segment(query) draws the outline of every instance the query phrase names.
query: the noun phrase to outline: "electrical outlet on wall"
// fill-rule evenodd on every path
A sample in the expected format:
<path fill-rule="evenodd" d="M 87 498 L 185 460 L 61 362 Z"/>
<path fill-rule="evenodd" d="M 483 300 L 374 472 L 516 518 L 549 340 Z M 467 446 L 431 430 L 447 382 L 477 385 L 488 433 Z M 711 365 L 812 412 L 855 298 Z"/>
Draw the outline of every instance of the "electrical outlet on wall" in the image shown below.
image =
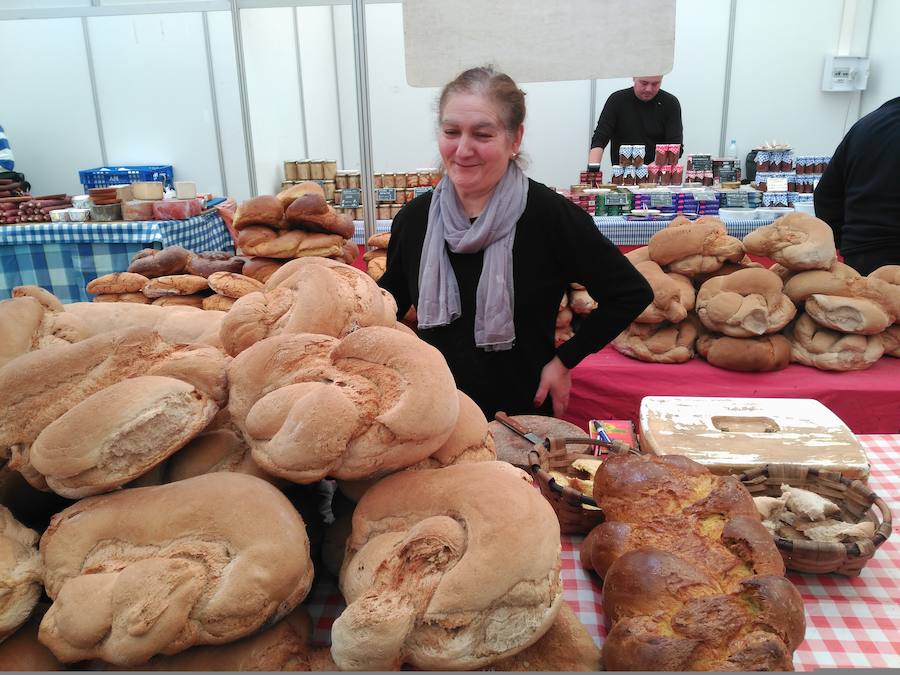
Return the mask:
<path fill-rule="evenodd" d="M 828 55 L 825 59 L 822 81 L 822 91 L 848 92 L 866 89 L 869 72 L 869 58 L 854 56 L 836 56 Z"/>

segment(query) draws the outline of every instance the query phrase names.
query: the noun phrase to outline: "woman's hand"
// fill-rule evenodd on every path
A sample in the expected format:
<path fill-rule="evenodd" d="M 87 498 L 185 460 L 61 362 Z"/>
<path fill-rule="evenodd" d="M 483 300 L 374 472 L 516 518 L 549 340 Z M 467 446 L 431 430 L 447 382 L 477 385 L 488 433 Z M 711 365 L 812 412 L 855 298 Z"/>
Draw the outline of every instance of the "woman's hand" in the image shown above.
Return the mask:
<path fill-rule="evenodd" d="M 533 403 L 536 408 L 542 406 L 549 392 L 552 398 L 554 417 L 561 418 L 568 406 L 571 383 L 570 370 L 562 363 L 558 357 L 554 357 L 551 361 L 546 364 L 542 370 L 538 389 L 535 395 Z"/>

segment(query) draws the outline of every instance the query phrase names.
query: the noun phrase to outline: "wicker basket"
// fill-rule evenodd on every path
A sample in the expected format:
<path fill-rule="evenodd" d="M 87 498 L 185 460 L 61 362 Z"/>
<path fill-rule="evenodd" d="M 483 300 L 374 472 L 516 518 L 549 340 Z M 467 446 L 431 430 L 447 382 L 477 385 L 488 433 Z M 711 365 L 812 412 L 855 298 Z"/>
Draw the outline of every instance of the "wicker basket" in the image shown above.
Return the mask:
<path fill-rule="evenodd" d="M 585 534 L 604 521 L 604 515 L 592 498 L 569 486 L 560 485 L 548 472 L 541 467 L 541 456 L 537 450 L 529 451 L 530 469 L 542 494 L 546 498 L 557 514 L 562 534 Z M 548 438 L 549 468 L 564 471 L 570 468 L 572 462 L 583 457 L 594 457 L 593 448 L 598 446 L 606 448 L 608 453 L 630 452 L 640 455 L 638 451 L 619 441 L 608 443 L 600 440 L 584 437 L 580 438 Z M 580 450 L 573 451 L 569 448 L 583 446 Z"/>
<path fill-rule="evenodd" d="M 879 547 L 890 536 L 892 527 L 891 514 L 887 504 L 861 481 L 848 479 L 838 472 L 786 464 L 769 464 L 740 474 L 739 479 L 753 496 L 780 496 L 782 483 L 812 491 L 835 502 L 840 508 L 840 519 L 855 524 L 868 519 L 877 525 L 872 539 L 851 543 L 828 543 L 787 539 L 775 536 L 775 543 L 783 557 L 787 568 L 795 571 L 814 574 L 835 573 L 856 577 Z"/>

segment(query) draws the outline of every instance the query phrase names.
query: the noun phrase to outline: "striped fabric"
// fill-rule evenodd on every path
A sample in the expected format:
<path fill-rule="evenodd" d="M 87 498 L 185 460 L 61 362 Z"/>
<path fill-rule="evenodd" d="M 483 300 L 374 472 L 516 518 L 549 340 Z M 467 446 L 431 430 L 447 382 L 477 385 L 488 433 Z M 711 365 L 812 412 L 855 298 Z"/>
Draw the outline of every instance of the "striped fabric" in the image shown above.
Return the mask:
<path fill-rule="evenodd" d="M 14 157 L 9 142 L 2 126 L 0 126 L 0 170 L 11 171 L 14 169 Z"/>
<path fill-rule="evenodd" d="M 177 244 L 191 251 L 226 250 L 233 252 L 233 243 L 222 219 L 214 209 L 183 221 L 146 221 L 103 223 L 48 223 L 0 227 L 0 299 L 9 298 L 14 286 L 35 284 L 49 290 L 64 303 L 92 300 L 85 288 L 87 282 L 104 274 L 126 270 L 133 255 L 143 248 L 161 248 Z"/>
<path fill-rule="evenodd" d="M 646 245 L 652 235 L 666 226 L 668 221 L 629 220 L 624 217 L 607 216 L 609 217 L 594 217 L 594 222 L 603 234 L 618 246 L 639 246 Z M 760 219 L 738 219 L 732 220 L 723 218 L 729 235 L 742 239 L 750 232 L 760 227 L 772 223 L 772 218 Z M 355 229 L 354 242 L 361 245 L 366 242 L 362 221 L 354 221 Z M 376 225 L 376 233 L 389 232 L 392 220 L 377 220 Z"/>

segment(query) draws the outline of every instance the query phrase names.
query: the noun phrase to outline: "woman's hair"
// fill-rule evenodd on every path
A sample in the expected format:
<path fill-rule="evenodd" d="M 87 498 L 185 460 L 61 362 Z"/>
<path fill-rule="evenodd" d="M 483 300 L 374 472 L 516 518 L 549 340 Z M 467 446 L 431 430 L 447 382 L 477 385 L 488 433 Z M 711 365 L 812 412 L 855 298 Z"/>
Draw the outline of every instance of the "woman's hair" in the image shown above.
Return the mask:
<path fill-rule="evenodd" d="M 486 96 L 496 103 L 500 111 L 502 120 L 509 134 L 515 134 L 519 127 L 524 122 L 526 110 L 524 98 L 525 94 L 508 75 L 496 71 L 490 66 L 467 69 L 442 88 L 438 103 L 438 116 L 442 115 L 447 100 L 451 94 L 462 93 Z"/>

